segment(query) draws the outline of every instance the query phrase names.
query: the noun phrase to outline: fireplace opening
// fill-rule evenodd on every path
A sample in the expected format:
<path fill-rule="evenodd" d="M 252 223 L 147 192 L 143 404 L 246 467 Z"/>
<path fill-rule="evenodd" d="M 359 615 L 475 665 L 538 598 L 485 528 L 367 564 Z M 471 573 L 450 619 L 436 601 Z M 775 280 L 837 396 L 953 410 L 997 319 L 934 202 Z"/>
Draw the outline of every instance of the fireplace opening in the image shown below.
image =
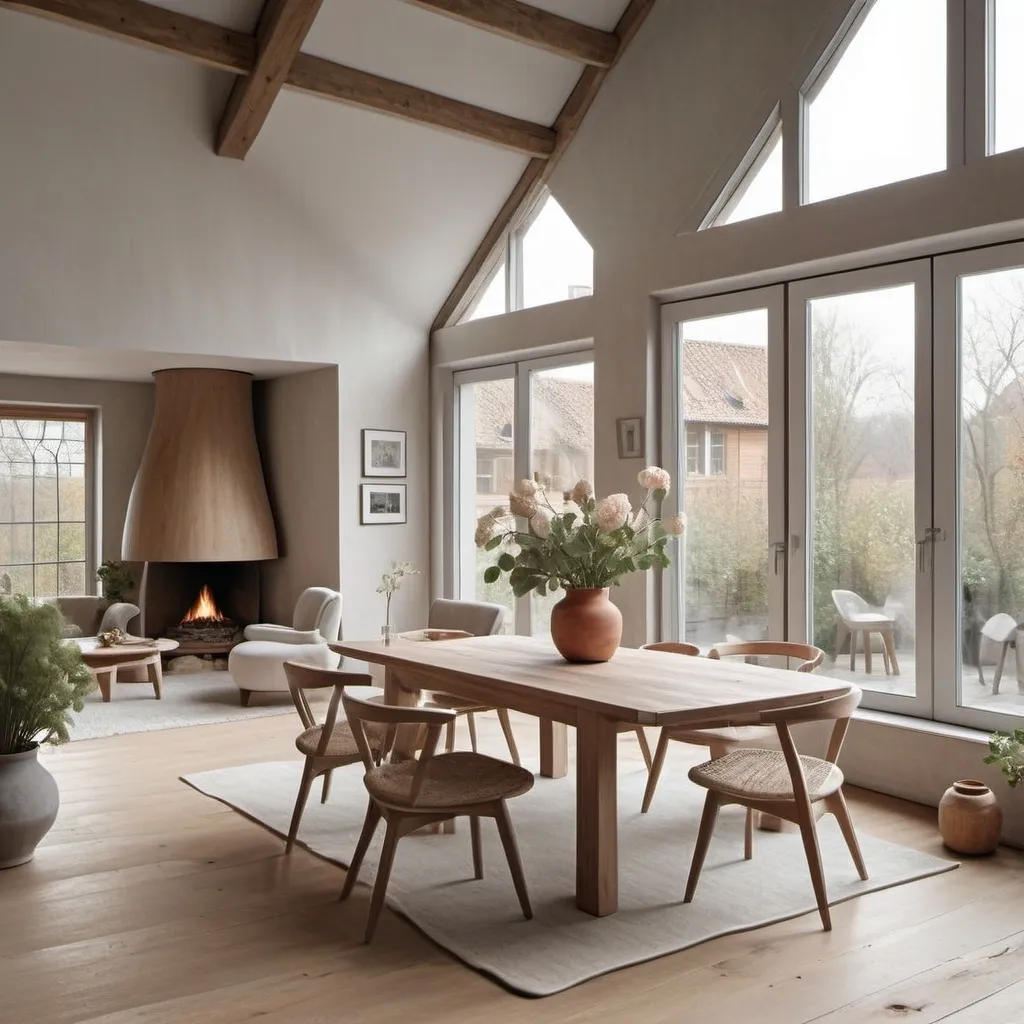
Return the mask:
<path fill-rule="evenodd" d="M 196 598 L 177 625 L 169 627 L 166 631 L 168 637 L 188 644 L 219 645 L 230 643 L 234 640 L 238 631 L 237 623 L 223 614 L 218 605 L 213 592 L 207 583 L 203 583 Z"/>

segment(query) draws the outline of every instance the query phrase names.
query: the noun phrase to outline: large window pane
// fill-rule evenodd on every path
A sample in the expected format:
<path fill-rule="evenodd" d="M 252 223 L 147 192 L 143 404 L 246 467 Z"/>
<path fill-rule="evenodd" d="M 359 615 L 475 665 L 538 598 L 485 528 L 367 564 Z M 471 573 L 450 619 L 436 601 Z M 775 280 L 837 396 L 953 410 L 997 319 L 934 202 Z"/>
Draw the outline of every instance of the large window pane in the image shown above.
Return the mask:
<path fill-rule="evenodd" d="M 553 197 L 549 196 L 522 237 L 521 246 L 522 274 L 522 304 L 523 308 L 590 295 L 593 290 L 593 249 Z"/>
<path fill-rule="evenodd" d="M 944 169 L 946 165 L 946 4 L 940 0 L 875 0 L 824 82 L 812 89 L 807 111 L 807 201 L 814 202 Z"/>
<path fill-rule="evenodd" d="M 530 374 L 531 426 L 531 466 L 535 478 L 544 488 L 549 501 L 556 510 L 561 511 L 569 506 L 569 493 L 579 479 L 594 480 L 594 454 L 593 433 L 594 411 L 593 362 L 589 362 L 534 371 Z M 543 597 L 531 592 L 531 630 L 534 635 L 549 635 L 550 609 L 564 594 L 560 591 Z"/>
<path fill-rule="evenodd" d="M 989 29 L 992 36 L 993 78 L 990 86 L 993 108 L 991 113 L 993 132 L 994 151 L 999 152 L 1024 147 L 1024 62 L 1021 58 L 1024 51 L 1024 3 L 1019 0 L 994 0 L 991 9 L 993 19 Z"/>
<path fill-rule="evenodd" d="M 961 679 L 959 705 L 1018 715 L 1024 714 L 1024 645 L 1018 643 L 1017 623 L 1024 621 L 1024 269 L 1018 268 L 965 277 L 960 280 L 960 442 Z"/>
<path fill-rule="evenodd" d="M 828 656 L 823 672 L 856 682 L 859 686 L 899 695 L 915 695 L 915 323 L 915 288 L 909 285 L 817 299 L 809 303 L 810 416 L 811 638 Z"/>
<path fill-rule="evenodd" d="M 734 637 L 751 640 L 767 639 L 769 628 L 768 557 L 768 310 L 756 310 L 681 322 L 679 330 L 681 415 L 686 441 L 686 475 L 681 483 L 683 509 L 687 517 L 683 571 L 685 583 L 683 639 L 707 647 Z"/>
<path fill-rule="evenodd" d="M 87 532 L 85 422 L 52 418 L 26 419 L 0 411 L 0 562 L 6 566 L 0 574 L 0 592 L 24 593 L 36 597 L 50 597 L 59 594 L 85 594 Z"/>
<path fill-rule="evenodd" d="M 496 602 L 507 607 L 504 632 L 514 632 L 514 598 L 505 573 L 494 585 L 483 583 L 484 570 L 494 562 L 494 555 L 476 547 L 474 539 L 478 517 L 498 505 L 508 506 L 508 494 L 515 484 L 514 457 L 515 387 L 514 378 L 507 378 L 460 384 L 458 390 L 459 428 L 459 521 L 458 535 L 460 576 L 459 595 L 462 599 Z"/>

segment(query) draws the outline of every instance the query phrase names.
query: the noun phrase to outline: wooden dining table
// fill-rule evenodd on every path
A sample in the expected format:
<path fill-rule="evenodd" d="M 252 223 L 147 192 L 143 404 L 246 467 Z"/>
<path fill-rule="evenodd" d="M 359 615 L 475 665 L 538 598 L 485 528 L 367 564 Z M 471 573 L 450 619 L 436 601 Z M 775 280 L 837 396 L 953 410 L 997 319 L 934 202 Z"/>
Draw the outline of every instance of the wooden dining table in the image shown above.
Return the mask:
<path fill-rule="evenodd" d="M 752 720 L 761 712 L 826 700 L 849 692 L 849 684 L 817 675 L 733 662 L 622 648 L 605 664 L 568 664 L 548 641 L 518 636 L 485 636 L 442 642 L 416 642 L 411 640 L 339 642 L 329 645 L 338 654 L 385 667 L 385 703 L 400 705 L 416 704 L 423 689 L 437 690 L 537 717 L 540 721 L 541 774 L 556 778 L 567 773 L 567 726 L 576 728 L 576 897 L 579 908 L 597 917 L 616 913 L 618 901 L 617 738 L 621 723 L 640 726 L 692 726 L 709 722 Z"/>

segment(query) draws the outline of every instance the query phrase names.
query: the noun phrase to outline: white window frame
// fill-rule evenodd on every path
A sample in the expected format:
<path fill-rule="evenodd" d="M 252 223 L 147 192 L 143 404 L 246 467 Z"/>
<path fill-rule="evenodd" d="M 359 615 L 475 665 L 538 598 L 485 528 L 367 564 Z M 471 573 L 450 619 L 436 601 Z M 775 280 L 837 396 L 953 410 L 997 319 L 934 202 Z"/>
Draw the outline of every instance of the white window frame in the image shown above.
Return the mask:
<path fill-rule="evenodd" d="M 681 370 L 679 324 L 686 321 L 765 309 L 768 313 L 768 358 L 769 408 L 777 411 L 769 417 L 768 445 L 769 481 L 777 480 L 778 486 L 768 486 L 769 547 L 776 551 L 769 577 L 769 635 L 785 638 L 786 565 L 784 557 L 787 490 L 785 484 L 785 424 L 786 390 L 785 340 L 785 286 L 781 284 L 710 297 L 665 304 L 661 307 L 662 369 L 662 439 L 663 463 L 677 483 L 666 500 L 664 514 L 682 511 L 686 477 L 686 431 L 679 384 Z M 662 638 L 680 640 L 685 636 L 685 533 L 682 542 L 675 538 L 669 544 L 670 568 L 663 573 L 661 632 Z M 703 441 L 707 446 L 708 431 L 705 426 Z M 705 460 L 710 455 L 705 447 Z"/>
<path fill-rule="evenodd" d="M 788 639 L 808 642 L 813 581 L 808 553 L 812 532 L 809 465 L 810 418 L 809 302 L 816 299 L 913 284 L 915 291 L 915 538 L 927 538 L 926 529 L 935 526 L 930 466 L 932 450 L 932 319 L 931 260 L 923 259 L 795 281 L 789 285 L 789 408 L 789 548 Z M 916 693 L 911 697 L 865 689 L 862 706 L 926 718 L 933 717 L 933 650 L 932 639 L 933 565 L 930 545 L 925 546 L 923 562 L 919 562 L 915 581 Z"/>
<path fill-rule="evenodd" d="M 513 452 L 514 478 L 518 480 L 532 478 L 532 399 L 531 376 L 538 371 L 594 361 L 593 344 L 588 340 L 562 349 L 556 354 L 462 370 L 454 370 L 451 374 L 450 420 L 452 427 L 445 458 L 451 468 L 446 496 L 445 516 L 448 523 L 447 535 L 450 554 L 443 588 L 446 596 L 458 599 L 466 589 L 473 593 L 475 567 L 462 566 L 460 528 L 470 501 L 475 511 L 476 449 L 474 437 L 472 447 L 474 491 L 468 495 L 463 492 L 464 477 L 461 468 L 463 460 L 470 458 L 470 445 L 462 435 L 463 405 L 461 385 L 508 378 L 514 381 Z M 532 636 L 532 611 L 531 594 L 515 599 L 514 633 Z"/>
<path fill-rule="evenodd" d="M 934 260 L 936 361 L 935 370 L 935 405 L 943 413 L 935 419 L 935 450 L 946 454 L 935 460 L 936 525 L 942 529 L 945 540 L 935 547 L 935 593 L 957 595 L 956 601 L 936 602 L 935 625 L 936 650 L 935 663 L 947 674 L 935 683 L 935 716 L 943 721 L 980 729 L 1012 729 L 1024 727 L 1024 715 L 1003 714 L 990 710 L 959 706 L 961 687 L 978 685 L 974 678 L 965 679 L 955 671 L 960 664 L 961 623 L 960 618 L 961 513 L 960 494 L 961 438 L 960 405 L 960 328 L 959 277 L 1024 266 L 1024 242 L 1000 245 L 940 256 Z M 990 668 L 987 681 L 991 685 L 994 668 Z"/>

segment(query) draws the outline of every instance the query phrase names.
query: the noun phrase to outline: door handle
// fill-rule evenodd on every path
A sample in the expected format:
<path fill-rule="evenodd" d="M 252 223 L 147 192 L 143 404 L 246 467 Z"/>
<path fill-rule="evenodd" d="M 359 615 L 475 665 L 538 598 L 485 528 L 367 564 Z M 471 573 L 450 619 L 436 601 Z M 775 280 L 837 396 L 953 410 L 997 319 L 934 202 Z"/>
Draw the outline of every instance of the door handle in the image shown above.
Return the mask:
<path fill-rule="evenodd" d="M 773 573 L 777 576 L 781 574 L 785 567 L 785 559 L 787 546 L 785 541 L 776 541 L 769 544 L 769 548 L 774 552 Z M 780 562 L 782 568 L 780 571 Z"/>
<path fill-rule="evenodd" d="M 945 533 L 941 528 L 931 527 L 927 527 L 924 531 L 924 536 L 920 538 L 916 541 L 917 551 L 917 570 L 923 574 L 926 570 L 926 565 L 925 552 L 928 546 L 934 548 L 934 544 L 945 539 Z"/>

